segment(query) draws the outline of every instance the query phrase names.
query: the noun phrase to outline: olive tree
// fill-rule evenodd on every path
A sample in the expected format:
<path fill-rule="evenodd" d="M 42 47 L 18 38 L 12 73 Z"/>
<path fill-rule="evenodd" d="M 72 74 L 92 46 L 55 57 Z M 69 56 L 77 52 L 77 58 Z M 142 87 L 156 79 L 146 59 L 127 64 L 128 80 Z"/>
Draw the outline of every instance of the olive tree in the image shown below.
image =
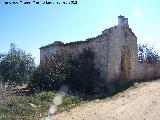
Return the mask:
<path fill-rule="evenodd" d="M 144 45 L 139 44 L 138 47 L 138 60 L 142 62 L 155 63 L 159 63 L 160 62 L 160 58 L 159 54 L 155 51 L 153 47 L 151 47 L 148 45 L 142 44 Z"/>
<path fill-rule="evenodd" d="M 30 78 L 30 76 L 35 67 L 34 59 L 31 54 L 29 54 L 22 50 L 18 48 L 17 48 L 15 44 L 11 43 L 10 48 L 8 52 L 8 54 L 7 52 L 5 56 L 0 62 L 0 74 L 2 78 L 3 79 L 1 79 L 3 83 L 14 84 L 20 84 L 28 82 Z"/>

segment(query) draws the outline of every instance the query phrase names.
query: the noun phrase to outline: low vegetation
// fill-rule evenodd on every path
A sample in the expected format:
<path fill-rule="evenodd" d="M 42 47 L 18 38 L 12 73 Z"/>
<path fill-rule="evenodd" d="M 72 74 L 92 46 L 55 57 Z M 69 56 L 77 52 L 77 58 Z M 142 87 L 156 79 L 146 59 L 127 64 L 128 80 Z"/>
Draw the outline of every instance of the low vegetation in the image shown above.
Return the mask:
<path fill-rule="evenodd" d="M 63 49 L 59 52 L 47 58 L 46 59 L 43 64 L 36 69 L 33 73 L 33 78 L 30 82 L 28 86 L 28 87 L 33 88 L 34 88 L 35 91 L 52 90 L 57 90 L 61 87 L 60 86 L 64 84 L 68 86 L 71 91 L 78 91 L 87 94 L 94 94 L 94 86 L 95 88 L 97 81 L 98 83 L 99 75 L 98 71 L 95 67 L 94 60 L 95 55 L 93 51 L 89 48 L 87 49 L 83 49 L 82 53 L 79 54 L 78 57 L 74 57 L 65 49 Z"/>
<path fill-rule="evenodd" d="M 36 94 L 33 96 L 19 96 L 13 95 L 9 97 L 8 97 L 0 102 L 0 120 L 38 120 L 43 117 L 46 116 L 47 116 L 48 110 L 50 106 L 51 105 L 55 103 L 53 101 L 56 96 L 61 95 L 63 96 L 63 103 L 57 106 L 57 111 L 58 113 L 64 111 L 64 110 L 68 110 L 76 106 L 81 104 L 81 99 L 80 99 L 77 97 L 66 94 L 65 95 L 61 93 L 53 92 L 42 92 L 38 94 Z"/>
<path fill-rule="evenodd" d="M 45 116 L 47 116 L 49 107 L 55 104 L 53 99 L 57 96 L 61 96 L 63 98 L 61 104 L 57 105 L 57 112 L 61 112 L 67 110 L 69 110 L 74 107 L 84 102 L 81 95 L 89 96 L 89 95 L 93 96 L 97 93 L 94 90 L 97 85 L 99 81 L 99 73 L 95 66 L 94 62 L 95 55 L 91 48 L 83 49 L 82 53 L 79 53 L 77 57 L 73 56 L 70 52 L 62 48 L 62 50 L 45 59 L 44 63 L 39 66 L 35 69 L 34 59 L 31 55 L 26 53 L 22 50 L 18 49 L 14 44 L 11 44 L 11 48 L 7 54 L 3 54 L 3 58 L 0 59 L 0 82 L 4 88 L 8 88 L 13 85 L 17 85 L 21 84 L 26 83 L 28 84 L 27 88 L 32 91 L 30 94 L 22 96 L 13 92 L 9 92 L 5 90 L 0 91 L 0 120 L 37 120 Z M 138 59 L 142 62 L 155 63 L 159 63 L 160 59 L 158 53 L 154 52 L 153 48 L 149 48 L 145 45 L 139 45 L 139 54 Z M 111 86 L 106 89 L 112 89 L 110 94 L 107 93 L 105 97 L 108 96 L 112 96 L 134 85 L 134 81 L 121 86 L 117 83 L 114 84 L 114 87 Z M 63 85 L 66 85 L 65 92 L 59 92 L 59 91 Z M 58 42 L 57 42 L 57 44 L 63 44 Z"/>
<path fill-rule="evenodd" d="M 73 108 L 77 106 L 81 105 L 87 102 L 88 102 L 88 98 L 87 101 L 78 97 L 77 97 L 74 95 L 65 94 L 64 92 L 60 92 L 50 91 L 48 92 L 44 91 L 30 96 L 18 96 L 14 94 L 14 95 L 9 96 L 5 99 L 0 102 L 0 120 L 38 120 L 40 119 L 48 116 L 48 111 L 50 106 L 55 104 L 54 99 L 57 96 L 61 96 L 62 98 L 62 103 L 59 105 L 57 105 L 57 113 L 63 112 L 64 111 L 68 111 Z M 137 87 L 137 84 L 127 84 L 123 89 L 122 87 L 118 89 L 113 93 L 106 96 L 113 98 L 117 93 L 122 92 L 127 89 L 133 89 Z M 97 101 L 95 98 L 95 101 L 93 99 L 89 99 L 94 102 L 96 102 Z"/>

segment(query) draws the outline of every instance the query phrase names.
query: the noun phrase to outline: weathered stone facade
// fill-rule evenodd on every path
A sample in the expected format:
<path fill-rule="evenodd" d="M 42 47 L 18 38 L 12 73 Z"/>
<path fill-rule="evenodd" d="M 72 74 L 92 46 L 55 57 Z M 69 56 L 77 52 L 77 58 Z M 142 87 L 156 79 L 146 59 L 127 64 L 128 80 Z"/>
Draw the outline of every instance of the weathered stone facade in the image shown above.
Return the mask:
<path fill-rule="evenodd" d="M 102 31 L 102 34 L 94 38 L 88 39 L 84 41 L 73 42 L 65 44 L 51 44 L 40 48 L 40 60 L 41 62 L 46 59 L 44 58 L 54 53 L 59 50 L 60 50 L 61 47 L 65 48 L 71 51 L 73 53 L 71 54 L 76 54 L 80 52 L 85 48 L 86 48 L 90 47 L 95 53 L 95 59 L 94 61 L 96 66 L 100 71 L 100 76 L 102 80 L 103 80 L 105 84 L 119 80 L 125 81 L 128 80 L 142 78 L 137 75 L 142 71 L 139 71 L 138 64 L 138 53 L 137 42 L 137 38 L 130 28 L 129 29 L 128 19 L 123 16 L 118 16 L 118 25 Z"/>

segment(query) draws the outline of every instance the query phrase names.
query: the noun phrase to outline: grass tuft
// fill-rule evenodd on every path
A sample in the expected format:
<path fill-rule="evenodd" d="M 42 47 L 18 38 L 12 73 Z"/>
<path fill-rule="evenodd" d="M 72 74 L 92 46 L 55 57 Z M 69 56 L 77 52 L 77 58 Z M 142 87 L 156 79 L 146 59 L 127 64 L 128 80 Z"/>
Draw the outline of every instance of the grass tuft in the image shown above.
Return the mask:
<path fill-rule="evenodd" d="M 0 120 L 37 120 L 47 115 L 50 105 L 54 104 L 53 101 L 54 97 L 62 93 L 54 92 L 42 92 L 33 96 L 19 96 L 13 95 L 0 102 Z M 60 112 L 68 110 L 80 104 L 82 101 L 80 98 L 66 94 L 65 96 L 63 93 L 63 100 L 62 104 L 58 106 L 58 108 L 57 112 Z"/>

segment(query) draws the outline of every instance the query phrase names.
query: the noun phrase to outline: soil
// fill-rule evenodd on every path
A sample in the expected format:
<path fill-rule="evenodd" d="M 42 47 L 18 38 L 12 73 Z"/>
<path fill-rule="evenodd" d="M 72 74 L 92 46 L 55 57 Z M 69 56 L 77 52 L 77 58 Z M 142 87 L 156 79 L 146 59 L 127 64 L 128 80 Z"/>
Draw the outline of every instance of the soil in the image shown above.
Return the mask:
<path fill-rule="evenodd" d="M 54 116 L 54 120 L 160 120 L 160 82 L 158 79 L 157 81 L 141 83 L 137 84 L 133 89 L 133 87 L 129 89 L 110 98 L 108 98 L 101 100 L 97 100 L 83 104 L 83 105 L 70 110 L 71 111 L 66 111 L 58 114 Z"/>

